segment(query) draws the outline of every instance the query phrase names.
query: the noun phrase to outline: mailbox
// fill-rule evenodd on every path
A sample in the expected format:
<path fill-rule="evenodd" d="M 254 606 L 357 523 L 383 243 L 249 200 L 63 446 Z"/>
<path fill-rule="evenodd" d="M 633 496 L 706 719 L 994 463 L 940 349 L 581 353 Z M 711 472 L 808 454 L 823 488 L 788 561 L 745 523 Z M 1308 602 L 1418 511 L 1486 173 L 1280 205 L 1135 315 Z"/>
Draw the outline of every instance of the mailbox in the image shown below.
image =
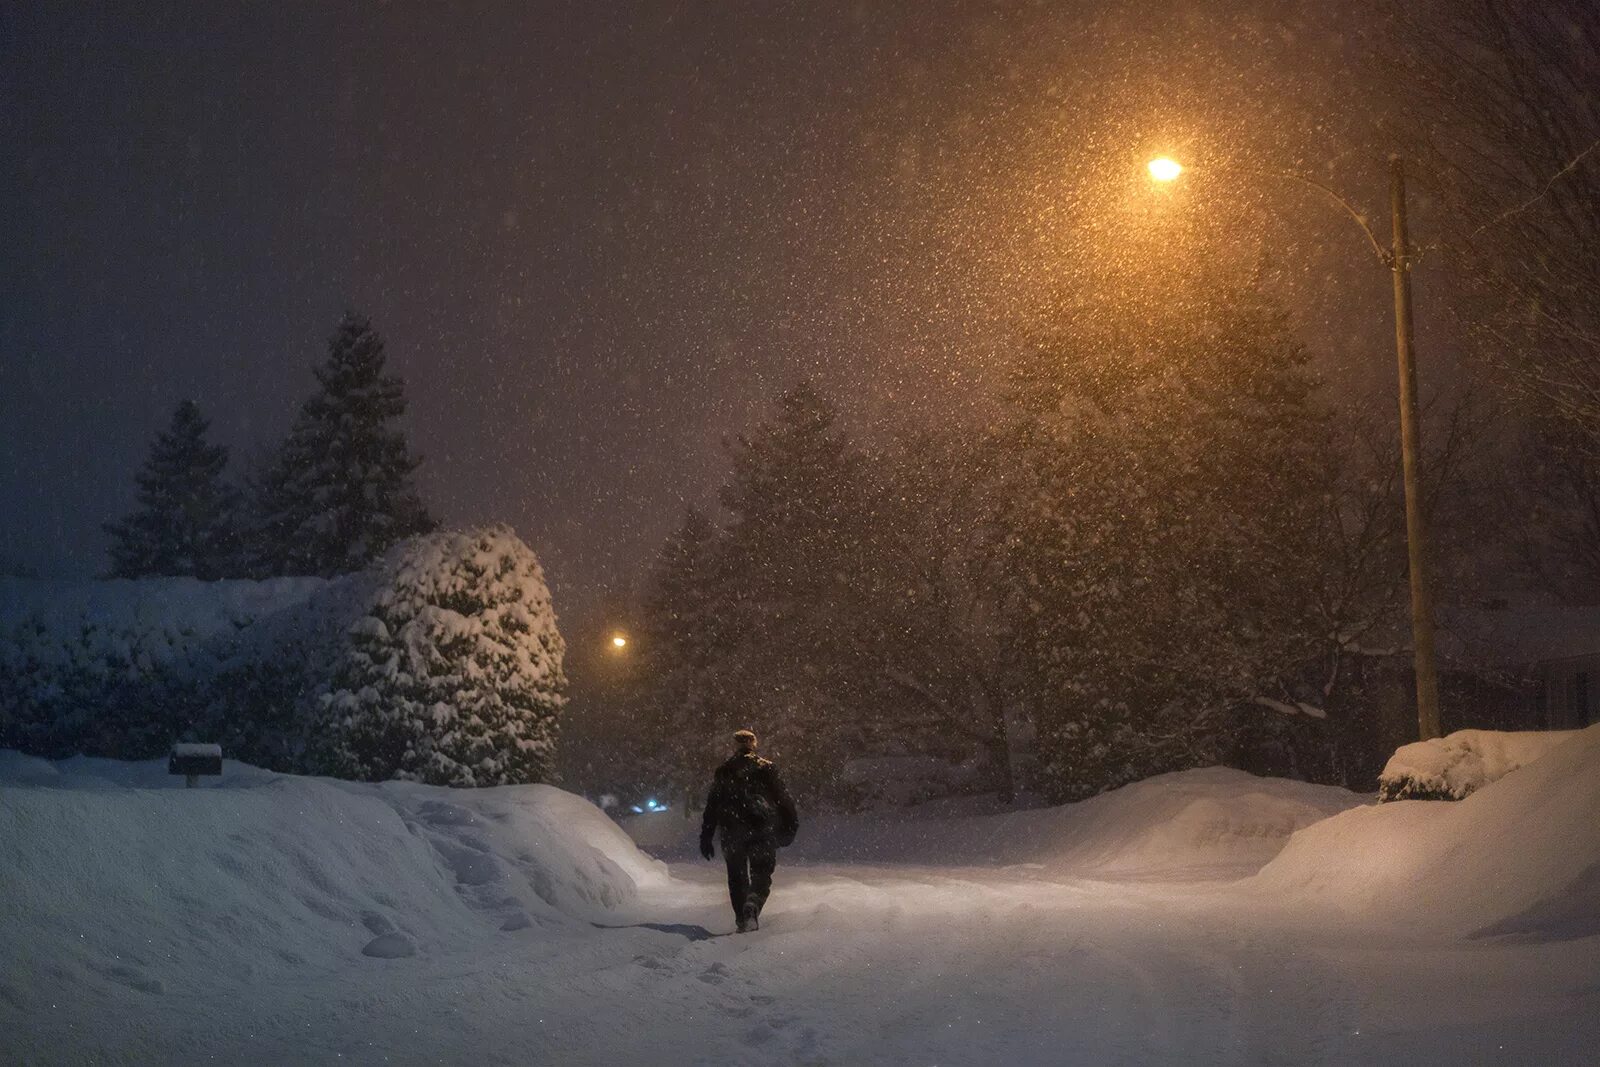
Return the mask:
<path fill-rule="evenodd" d="M 173 745 L 169 758 L 169 774 L 184 775 L 186 779 L 186 787 L 195 787 L 199 776 L 219 776 L 222 772 L 222 753 L 220 744 L 208 743 L 178 743 Z"/>

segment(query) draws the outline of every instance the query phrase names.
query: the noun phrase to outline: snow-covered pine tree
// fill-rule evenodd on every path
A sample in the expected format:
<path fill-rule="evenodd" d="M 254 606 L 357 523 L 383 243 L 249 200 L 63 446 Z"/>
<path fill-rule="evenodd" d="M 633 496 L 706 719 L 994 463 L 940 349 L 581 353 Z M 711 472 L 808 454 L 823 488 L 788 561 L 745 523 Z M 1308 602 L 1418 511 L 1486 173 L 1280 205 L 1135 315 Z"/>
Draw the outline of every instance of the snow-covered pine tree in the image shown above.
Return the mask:
<path fill-rule="evenodd" d="M 120 521 L 103 526 L 113 539 L 109 549 L 112 577 L 190 576 L 208 580 L 232 576 L 238 563 L 238 492 L 221 478 L 229 457 L 227 448 L 206 442 L 209 424 L 193 401 L 185 399 L 178 404 L 168 428 L 157 435 L 137 476 L 137 508 Z"/>
<path fill-rule="evenodd" d="M 954 764 L 986 763 L 993 789 L 1008 803 L 1015 794 L 1007 709 L 1025 703 L 1022 680 L 1008 653 L 1012 642 L 1003 627 L 1001 565 L 994 505 L 1008 472 L 998 463 L 986 435 L 951 427 L 918 433 L 874 455 L 872 471 L 877 508 L 867 573 L 859 579 L 870 592 L 881 689 L 870 725 L 881 750 L 939 758 Z"/>
<path fill-rule="evenodd" d="M 392 548 L 375 570 L 376 595 L 349 631 L 350 646 L 323 702 L 324 722 L 312 737 L 312 765 L 334 776 L 373 781 L 399 778 L 460 787 L 546 782 L 553 780 L 559 714 L 565 702 L 564 647 L 541 566 L 532 551 L 509 527 L 498 525 L 473 530 L 440 532 L 412 538 Z"/>
<path fill-rule="evenodd" d="M 384 343 L 365 317 L 348 313 L 330 340 L 328 361 L 315 371 L 320 388 L 304 404 L 287 437 L 263 474 L 255 503 L 254 555 L 256 571 L 263 576 L 294 575 L 332 576 L 357 571 L 404 538 L 433 529 L 435 525 L 414 486 L 413 475 L 421 460 L 411 454 L 397 421 L 406 410 L 402 379 L 385 373 Z"/>
<path fill-rule="evenodd" d="M 778 396 L 774 418 L 731 445 L 733 476 L 720 496 L 731 517 L 725 539 L 729 645 L 726 674 L 737 682 L 736 704 L 772 747 L 782 751 L 791 785 L 811 793 L 830 789 L 844 761 L 861 750 L 865 730 L 860 716 L 867 705 L 860 683 L 875 673 L 871 644 L 861 635 L 871 618 L 860 581 L 870 546 L 865 531 L 873 520 L 871 495 L 865 484 L 863 459 L 838 425 L 835 408 L 807 382 Z"/>
<path fill-rule="evenodd" d="M 637 687 L 638 732 L 650 759 L 659 764 L 660 775 L 685 799 L 698 798 L 717 755 L 721 755 L 734 716 L 723 693 L 727 680 L 723 669 L 729 641 L 719 530 L 701 510 L 690 507 L 680 528 L 668 539 L 653 570 L 645 602 L 639 644 L 641 686 Z"/>
<path fill-rule="evenodd" d="M 1080 797 L 1150 774 L 1218 760 L 1228 749 L 1232 710 L 1256 695 L 1285 692 L 1322 653 L 1328 627 L 1321 617 L 1319 535 L 1328 488 L 1330 439 L 1303 348 L 1291 336 L 1284 316 L 1251 287 L 1216 285 L 1188 300 L 1086 310 L 1024 361 L 1011 401 L 1010 458 L 1019 471 L 1005 509 L 1007 568 L 1019 642 L 1051 694 L 1038 711 L 1039 740 L 1047 788 L 1062 798 Z"/>

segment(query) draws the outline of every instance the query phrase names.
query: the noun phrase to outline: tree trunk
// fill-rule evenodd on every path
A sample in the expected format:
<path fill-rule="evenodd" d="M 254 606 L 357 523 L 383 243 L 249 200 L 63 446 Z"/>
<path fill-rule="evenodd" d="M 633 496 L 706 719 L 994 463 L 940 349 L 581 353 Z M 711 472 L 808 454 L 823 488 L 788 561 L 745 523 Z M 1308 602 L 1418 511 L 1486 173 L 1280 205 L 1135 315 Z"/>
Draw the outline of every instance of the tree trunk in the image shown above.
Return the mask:
<path fill-rule="evenodd" d="M 979 681 L 982 702 L 991 722 L 991 730 L 986 746 L 998 798 L 1003 804 L 1015 804 L 1016 792 L 1004 698 L 989 678 L 983 677 Z"/>

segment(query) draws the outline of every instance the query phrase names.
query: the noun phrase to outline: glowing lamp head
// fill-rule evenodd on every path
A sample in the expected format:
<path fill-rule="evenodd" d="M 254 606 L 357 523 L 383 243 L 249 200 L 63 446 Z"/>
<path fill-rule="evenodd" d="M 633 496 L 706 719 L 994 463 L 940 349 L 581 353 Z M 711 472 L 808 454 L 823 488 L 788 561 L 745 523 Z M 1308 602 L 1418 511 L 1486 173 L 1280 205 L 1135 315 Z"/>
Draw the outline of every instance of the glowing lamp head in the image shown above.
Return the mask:
<path fill-rule="evenodd" d="M 610 644 L 614 650 L 622 650 L 627 646 L 628 640 L 626 636 L 619 633 L 612 636 L 610 640 Z"/>
<path fill-rule="evenodd" d="M 1159 157 L 1149 161 L 1148 170 L 1152 178 L 1159 182 L 1169 182 L 1178 178 L 1184 168 L 1176 161 L 1168 157 Z"/>

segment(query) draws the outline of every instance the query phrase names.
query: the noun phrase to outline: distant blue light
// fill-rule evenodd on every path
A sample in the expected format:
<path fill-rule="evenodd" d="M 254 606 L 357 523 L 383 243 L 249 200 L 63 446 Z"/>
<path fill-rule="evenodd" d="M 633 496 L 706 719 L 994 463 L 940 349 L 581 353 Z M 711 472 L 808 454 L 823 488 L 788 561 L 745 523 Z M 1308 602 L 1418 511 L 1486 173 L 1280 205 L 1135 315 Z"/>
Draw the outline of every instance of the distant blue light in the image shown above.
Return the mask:
<path fill-rule="evenodd" d="M 631 809 L 634 813 L 638 813 L 642 814 L 643 810 L 640 806 L 636 805 L 632 805 Z"/>

